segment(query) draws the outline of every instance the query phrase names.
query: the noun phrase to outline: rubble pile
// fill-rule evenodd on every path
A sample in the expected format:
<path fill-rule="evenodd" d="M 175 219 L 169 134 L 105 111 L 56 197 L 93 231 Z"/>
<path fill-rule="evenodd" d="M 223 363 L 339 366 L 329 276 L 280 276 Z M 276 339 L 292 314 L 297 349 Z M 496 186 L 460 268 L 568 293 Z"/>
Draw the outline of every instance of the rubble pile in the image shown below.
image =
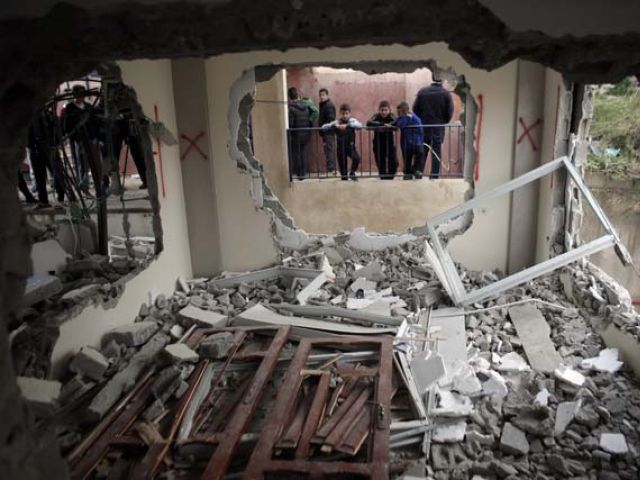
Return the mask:
<path fill-rule="evenodd" d="M 266 473 L 276 478 L 295 478 L 311 468 L 329 475 L 374 476 L 382 466 L 392 477 L 450 479 L 554 478 L 637 479 L 640 466 L 640 387 L 612 349 L 605 349 L 598 334 L 617 314 L 606 288 L 577 266 L 557 272 L 465 309 L 453 307 L 425 256 L 424 242 L 414 241 L 380 251 L 356 251 L 337 236 L 301 251 L 284 251 L 281 266 L 244 274 L 223 274 L 219 279 L 178 279 L 176 292 L 170 298 L 152 290 L 134 322 L 107 333 L 98 348 L 84 347 L 70 360 L 68 377 L 61 383 L 22 377 L 23 394 L 37 410 L 43 424 L 54 426 L 74 476 L 100 478 L 117 469 L 135 476 L 142 470 L 159 478 L 180 478 L 191 475 L 223 479 L 225 473 L 254 478 Z M 500 272 L 471 272 L 458 268 L 468 291 L 499 280 Z M 576 303 L 579 282 L 587 280 L 593 291 Z"/>

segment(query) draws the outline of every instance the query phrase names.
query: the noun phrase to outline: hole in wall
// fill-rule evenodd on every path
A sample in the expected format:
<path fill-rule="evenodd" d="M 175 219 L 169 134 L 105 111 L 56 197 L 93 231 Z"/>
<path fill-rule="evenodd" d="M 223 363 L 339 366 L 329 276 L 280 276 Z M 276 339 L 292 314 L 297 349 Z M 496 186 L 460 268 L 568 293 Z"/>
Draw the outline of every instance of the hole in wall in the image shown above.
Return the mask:
<path fill-rule="evenodd" d="M 241 155 L 239 166 L 252 172 L 254 201 L 274 212 L 276 223 L 312 234 L 333 234 L 362 227 L 372 233 L 404 232 L 417 229 L 421 233 L 428 218 L 473 196 L 473 170 L 475 155 L 473 144 L 477 107 L 465 78 L 449 68 L 439 67 L 435 61 L 421 62 L 383 62 L 343 64 L 259 66 L 254 69 L 255 82 L 239 96 L 232 94 L 232 108 L 240 113 L 237 145 Z M 334 175 L 328 163 L 322 127 L 315 118 L 310 122 L 307 169 L 303 181 L 291 154 L 291 138 L 288 89 L 293 87 L 319 107 L 319 90 L 326 87 L 339 117 L 340 104 L 349 103 L 350 113 L 364 125 L 378 111 L 381 99 L 389 101 L 390 112 L 397 116 L 397 105 L 404 100 L 412 107 L 418 90 L 431 85 L 434 75 L 449 93 L 455 108 L 447 128 L 455 133 L 444 135 L 443 153 L 439 178 L 429 179 L 433 164 L 430 146 L 424 145 L 425 160 L 423 178 L 404 182 L 404 161 L 400 130 L 393 129 L 395 153 L 398 161 L 394 179 L 382 178 L 380 158 L 376 158 L 375 128 L 358 129 L 355 133 L 356 145 L 360 158 L 360 166 L 356 172 L 357 182 L 349 180 L 353 159 L 347 155 L 347 171 L 341 173 L 335 145 Z M 470 216 L 457 231 L 465 230 L 470 224 Z M 348 180 L 341 180 L 345 172 Z"/>
<path fill-rule="evenodd" d="M 28 279 L 22 307 L 12 318 L 12 349 L 18 374 L 41 377 L 49 373 L 48 359 L 58 334 L 57 326 L 77 314 L 90 303 L 111 307 L 116 305 L 127 281 L 145 269 L 163 250 L 163 235 L 159 212 L 158 187 L 156 176 L 153 144 L 175 142 L 171 133 L 140 107 L 135 90 L 124 83 L 116 64 L 105 64 L 89 74 L 63 82 L 45 103 L 39 106 L 30 125 L 25 160 L 17 173 L 23 211 L 31 228 L 33 276 Z"/>

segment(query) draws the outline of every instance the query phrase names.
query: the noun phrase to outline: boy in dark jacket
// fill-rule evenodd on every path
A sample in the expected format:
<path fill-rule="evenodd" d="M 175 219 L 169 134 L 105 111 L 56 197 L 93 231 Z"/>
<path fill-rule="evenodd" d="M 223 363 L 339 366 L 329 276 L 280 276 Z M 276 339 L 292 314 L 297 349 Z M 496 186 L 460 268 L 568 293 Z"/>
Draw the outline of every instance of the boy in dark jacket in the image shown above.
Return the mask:
<path fill-rule="evenodd" d="M 334 132 L 336 136 L 337 156 L 342 181 L 350 179 L 354 181 L 358 180 L 355 172 L 356 172 L 360 162 L 360 157 L 355 144 L 356 135 L 355 130 L 364 127 L 359 121 L 351 116 L 351 107 L 347 104 L 340 105 L 340 117 L 335 121 L 322 125 L 322 130 Z M 348 175 L 347 157 L 351 157 L 351 168 Z"/>
<path fill-rule="evenodd" d="M 397 107 L 397 111 L 398 117 L 394 125 L 401 130 L 401 149 L 404 161 L 404 180 L 410 180 L 415 176 L 416 180 L 422 178 L 425 163 L 424 144 L 424 136 L 420 118 L 410 110 L 408 103 L 403 101 Z"/>
<path fill-rule="evenodd" d="M 322 87 L 319 91 L 319 96 L 320 100 L 319 105 L 319 112 L 318 125 L 321 126 L 332 122 L 336 120 L 336 110 L 333 103 L 330 99 L 328 89 Z M 336 137 L 334 133 L 330 131 L 320 131 L 320 135 L 323 143 L 323 149 L 326 161 L 326 167 L 328 172 L 335 172 L 335 161 Z"/>
<path fill-rule="evenodd" d="M 308 157 L 308 147 L 310 136 L 310 128 L 312 127 L 311 112 L 309 105 L 300 98 L 297 88 L 291 87 L 288 91 L 288 95 L 289 101 L 288 105 L 289 125 L 289 151 L 291 166 L 291 174 L 302 180 L 307 177 Z"/>
<path fill-rule="evenodd" d="M 393 124 L 397 118 L 391 112 L 389 101 L 384 100 L 379 103 L 378 112 L 371 117 L 367 122 L 367 127 L 375 127 L 375 132 L 373 138 L 373 150 L 379 174 L 381 179 L 393 179 L 397 171 L 397 166 L 396 149 Z"/>

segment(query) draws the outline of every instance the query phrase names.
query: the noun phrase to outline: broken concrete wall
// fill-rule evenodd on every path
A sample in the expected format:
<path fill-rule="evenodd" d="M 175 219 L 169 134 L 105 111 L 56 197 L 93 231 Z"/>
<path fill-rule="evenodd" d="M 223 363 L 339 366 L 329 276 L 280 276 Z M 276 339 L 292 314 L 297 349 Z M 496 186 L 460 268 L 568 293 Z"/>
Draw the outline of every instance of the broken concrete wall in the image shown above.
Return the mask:
<path fill-rule="evenodd" d="M 97 345 L 104 332 L 130 322 L 138 312 L 141 299 L 145 299 L 149 290 L 155 288 L 162 292 L 168 293 L 173 292 L 177 276 L 181 275 L 187 278 L 191 277 L 191 257 L 185 213 L 185 205 L 181 173 L 181 164 L 177 145 L 171 146 L 161 145 L 162 169 L 161 175 L 159 155 L 155 155 L 161 217 L 164 231 L 164 250 L 147 268 L 125 284 L 124 291 L 114 308 L 105 309 L 101 306 L 90 305 L 77 315 L 59 326 L 59 336 L 52 353 L 52 373 L 54 377 L 60 372 L 70 355 L 74 354 L 84 345 Z M 119 62 L 122 71 L 123 81 L 135 89 L 145 113 L 152 118 L 157 107 L 159 118 L 172 133 L 177 131 L 174 103 L 171 64 L 169 60 L 159 61 L 141 61 Z M 154 140 L 153 151 L 158 152 L 158 145 Z M 162 183 L 164 182 L 164 197 Z"/>
<path fill-rule="evenodd" d="M 318 50 L 312 49 L 298 49 L 285 52 L 266 52 L 247 54 L 226 55 L 209 59 L 207 64 L 210 110 L 210 123 L 213 127 L 214 174 L 218 205 L 231 205 L 235 211 L 221 212 L 221 249 L 224 258 L 229 258 L 229 265 L 233 264 L 234 254 L 229 246 L 237 246 L 237 241 L 244 242 L 234 230 L 256 228 L 255 222 L 246 222 L 240 227 L 222 216 L 238 216 L 238 207 L 246 202 L 241 197 L 249 191 L 249 177 L 242 177 L 234 166 L 219 160 L 229 156 L 222 147 L 228 143 L 231 147 L 231 157 L 260 176 L 259 166 L 251 164 L 236 147 L 234 134 L 239 128 L 237 111 L 247 94 L 253 94 L 254 83 L 252 76 L 247 70 L 259 65 L 321 64 L 325 63 L 349 65 L 355 62 L 371 62 L 388 61 L 402 64 L 402 60 L 418 62 L 425 58 L 436 58 L 439 65 L 451 66 L 458 74 L 464 75 L 474 97 L 482 95 L 484 106 L 484 124 L 480 148 L 480 163 L 476 188 L 479 192 L 491 188 L 511 178 L 512 147 L 515 133 L 515 124 L 512 120 L 505 125 L 505 118 L 512 119 L 515 110 L 517 63 L 513 63 L 489 73 L 471 67 L 442 43 L 409 48 L 400 46 Z M 481 213 L 488 221 L 476 221 L 467 234 L 452 242 L 452 249 L 460 254 L 455 257 L 473 268 L 505 268 L 508 237 L 509 202 L 507 197 Z M 231 132 L 216 129 L 224 120 L 222 105 L 230 106 Z M 250 235 L 253 246 L 270 233 L 263 231 Z M 480 254 L 469 246 L 479 243 L 493 246 Z M 230 92 L 232 97 L 230 105 L 220 103 Z M 269 263 L 270 257 L 264 257 L 263 264 Z M 267 215 L 256 213 L 262 218 L 268 220 Z"/>

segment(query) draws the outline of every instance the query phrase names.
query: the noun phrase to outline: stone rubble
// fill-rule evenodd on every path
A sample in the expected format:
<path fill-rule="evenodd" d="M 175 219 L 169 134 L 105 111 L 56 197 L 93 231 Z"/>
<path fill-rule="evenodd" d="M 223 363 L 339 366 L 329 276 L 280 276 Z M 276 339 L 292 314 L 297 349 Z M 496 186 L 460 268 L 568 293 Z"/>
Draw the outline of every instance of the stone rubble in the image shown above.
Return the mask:
<path fill-rule="evenodd" d="M 447 372 L 448 384 L 435 387 L 445 374 L 438 352 L 409 358 L 426 405 L 432 390 L 436 396 L 428 420 L 435 426 L 429 435 L 430 455 L 422 477 L 442 480 L 476 478 L 532 478 L 549 479 L 558 477 L 634 479 L 640 473 L 640 387 L 626 365 L 611 362 L 612 354 L 606 351 L 598 333 L 624 316 L 625 332 L 638 318 L 599 301 L 617 298 L 612 289 L 594 281 L 588 268 L 569 267 L 469 307 L 477 311 L 465 314 L 466 362 Z M 196 352 L 177 341 L 193 325 L 209 328 L 231 325 L 238 316 L 256 306 L 295 320 L 296 316 L 282 306 L 296 303 L 297 295 L 311 282 L 307 278 L 294 281 L 278 278 L 220 288 L 207 278 L 177 281 L 177 291 L 169 297 L 155 291 L 152 301 L 142 306 L 135 322 L 105 335 L 99 352 L 109 365 L 102 371 L 70 364 L 70 374 L 62 388 L 59 402 L 67 405 L 98 382 L 98 392 L 88 405 L 87 415 L 94 423 L 105 416 L 151 365 L 158 369 L 153 402 L 143 414 L 147 422 L 162 417 L 168 401 L 183 396 L 187 388 L 186 381 L 198 357 L 222 362 L 234 347 L 233 335 L 221 332 L 207 339 Z M 283 251 L 288 267 L 325 270 L 327 261 L 336 277 L 305 299 L 308 306 L 353 307 L 357 300 L 379 300 L 393 298 L 385 315 L 415 324 L 423 308 L 447 308 L 451 303 L 425 258 L 424 243 L 417 241 L 379 251 L 357 251 L 337 238 L 334 244 L 312 246 L 302 251 Z M 528 361 L 523 342 L 509 316 L 509 304 L 526 299 L 538 299 L 558 306 L 538 305 L 550 331 L 549 337 L 562 362 L 553 372 L 536 371 Z M 480 288 L 502 277 L 500 273 L 459 270 L 466 289 Z M 333 325 L 378 328 L 387 326 L 330 315 L 316 320 Z M 79 432 L 86 432 L 80 424 L 60 431 L 67 449 L 72 447 Z M 414 459 L 423 457 L 416 443 L 391 452 Z M 566 298 L 567 284 L 573 300 Z"/>

